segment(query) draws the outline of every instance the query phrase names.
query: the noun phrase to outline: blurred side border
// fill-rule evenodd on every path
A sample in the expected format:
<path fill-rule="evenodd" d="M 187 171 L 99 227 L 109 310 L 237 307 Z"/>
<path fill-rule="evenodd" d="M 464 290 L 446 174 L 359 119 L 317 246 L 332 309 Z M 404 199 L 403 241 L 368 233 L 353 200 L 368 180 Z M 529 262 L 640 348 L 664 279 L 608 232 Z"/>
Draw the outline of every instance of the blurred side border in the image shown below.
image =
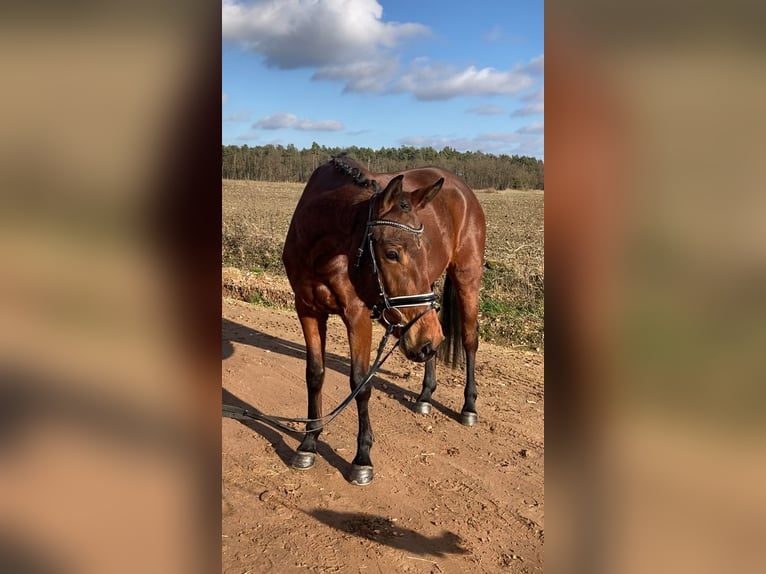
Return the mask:
<path fill-rule="evenodd" d="M 7 96 L 0 117 L 0 244 L 0 313 L 4 318 L 0 333 L 0 507 L 0 572 L 214 572 L 220 568 L 220 169 L 220 101 L 221 49 L 220 4 L 204 2 L 124 2 L 86 3 L 12 3 L 2 7 L 0 64 Z"/>

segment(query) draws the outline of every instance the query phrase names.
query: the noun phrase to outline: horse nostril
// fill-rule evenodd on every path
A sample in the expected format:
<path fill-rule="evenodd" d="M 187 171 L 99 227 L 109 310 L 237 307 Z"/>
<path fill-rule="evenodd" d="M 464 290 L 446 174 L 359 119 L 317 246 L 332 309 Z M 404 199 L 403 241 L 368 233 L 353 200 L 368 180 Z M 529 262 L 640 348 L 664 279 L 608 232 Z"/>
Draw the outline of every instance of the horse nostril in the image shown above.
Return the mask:
<path fill-rule="evenodd" d="M 430 341 L 421 348 L 420 355 L 422 357 L 425 359 L 430 358 L 435 352 Z"/>

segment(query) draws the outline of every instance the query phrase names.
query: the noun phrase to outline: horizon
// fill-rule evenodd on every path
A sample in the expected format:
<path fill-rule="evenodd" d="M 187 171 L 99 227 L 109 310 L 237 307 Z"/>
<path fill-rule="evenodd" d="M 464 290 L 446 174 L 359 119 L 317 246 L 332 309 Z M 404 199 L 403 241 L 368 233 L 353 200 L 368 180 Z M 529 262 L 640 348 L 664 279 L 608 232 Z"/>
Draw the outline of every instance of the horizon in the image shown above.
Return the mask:
<path fill-rule="evenodd" d="M 222 147 L 237 147 L 241 148 L 245 147 L 249 149 L 272 146 L 278 148 L 287 149 L 292 145 L 298 152 L 311 151 L 314 144 L 327 151 L 341 149 L 340 153 L 345 153 L 354 150 L 369 150 L 374 153 L 378 153 L 385 150 L 394 149 L 396 150 L 409 148 L 421 150 L 431 149 L 434 153 L 442 153 L 448 146 L 438 149 L 431 146 L 426 146 L 422 147 L 402 145 L 395 147 L 389 147 L 383 146 L 379 148 L 372 148 L 368 146 L 360 146 L 354 145 L 345 147 L 339 146 L 325 146 L 313 141 L 311 146 L 299 147 L 291 143 L 286 144 L 278 143 L 269 143 L 252 145 L 245 142 L 230 144 L 222 143 Z M 521 154 L 499 153 L 484 152 L 479 150 L 472 150 L 462 151 L 449 148 L 461 154 L 468 153 L 480 153 L 487 156 L 499 157 L 508 156 L 508 157 L 531 158 L 544 163 L 544 158 Z"/>

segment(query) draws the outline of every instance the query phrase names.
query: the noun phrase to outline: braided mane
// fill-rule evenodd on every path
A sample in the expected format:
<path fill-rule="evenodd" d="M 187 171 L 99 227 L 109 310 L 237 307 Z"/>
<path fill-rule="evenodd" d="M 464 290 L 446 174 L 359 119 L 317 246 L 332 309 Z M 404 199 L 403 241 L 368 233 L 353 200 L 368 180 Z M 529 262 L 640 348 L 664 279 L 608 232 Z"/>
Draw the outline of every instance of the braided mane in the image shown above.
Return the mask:
<path fill-rule="evenodd" d="M 381 189 L 377 181 L 366 176 L 361 166 L 357 162 L 347 155 L 347 152 L 343 152 L 331 158 L 331 162 L 337 171 L 352 178 L 355 184 L 365 187 L 372 188 L 375 194 L 379 193 Z"/>

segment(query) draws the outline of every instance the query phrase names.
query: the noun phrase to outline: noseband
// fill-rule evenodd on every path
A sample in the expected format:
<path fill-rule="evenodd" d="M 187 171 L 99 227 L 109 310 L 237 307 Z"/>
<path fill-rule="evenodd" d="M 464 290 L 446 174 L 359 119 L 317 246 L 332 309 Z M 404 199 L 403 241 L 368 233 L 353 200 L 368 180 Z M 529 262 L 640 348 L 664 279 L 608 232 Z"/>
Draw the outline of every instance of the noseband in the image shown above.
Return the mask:
<path fill-rule="evenodd" d="M 423 233 L 424 227 L 422 223 L 417 228 L 395 221 L 383 219 L 372 219 L 373 208 L 377 193 L 370 200 L 365 235 L 358 250 L 354 267 L 359 269 L 365 250 L 368 246 L 372 262 L 373 270 L 378 286 L 380 301 L 373 306 L 371 318 L 376 320 L 381 319 L 388 325 L 395 327 L 403 327 L 408 326 L 415 322 L 429 310 L 436 307 L 436 295 L 432 292 L 413 295 L 390 297 L 386 294 L 381 278 L 373 246 L 372 228 L 376 226 L 389 226 L 418 235 Z M 427 306 L 427 308 L 420 313 L 409 323 L 405 324 L 403 315 L 399 309 L 409 307 L 420 307 Z"/>

